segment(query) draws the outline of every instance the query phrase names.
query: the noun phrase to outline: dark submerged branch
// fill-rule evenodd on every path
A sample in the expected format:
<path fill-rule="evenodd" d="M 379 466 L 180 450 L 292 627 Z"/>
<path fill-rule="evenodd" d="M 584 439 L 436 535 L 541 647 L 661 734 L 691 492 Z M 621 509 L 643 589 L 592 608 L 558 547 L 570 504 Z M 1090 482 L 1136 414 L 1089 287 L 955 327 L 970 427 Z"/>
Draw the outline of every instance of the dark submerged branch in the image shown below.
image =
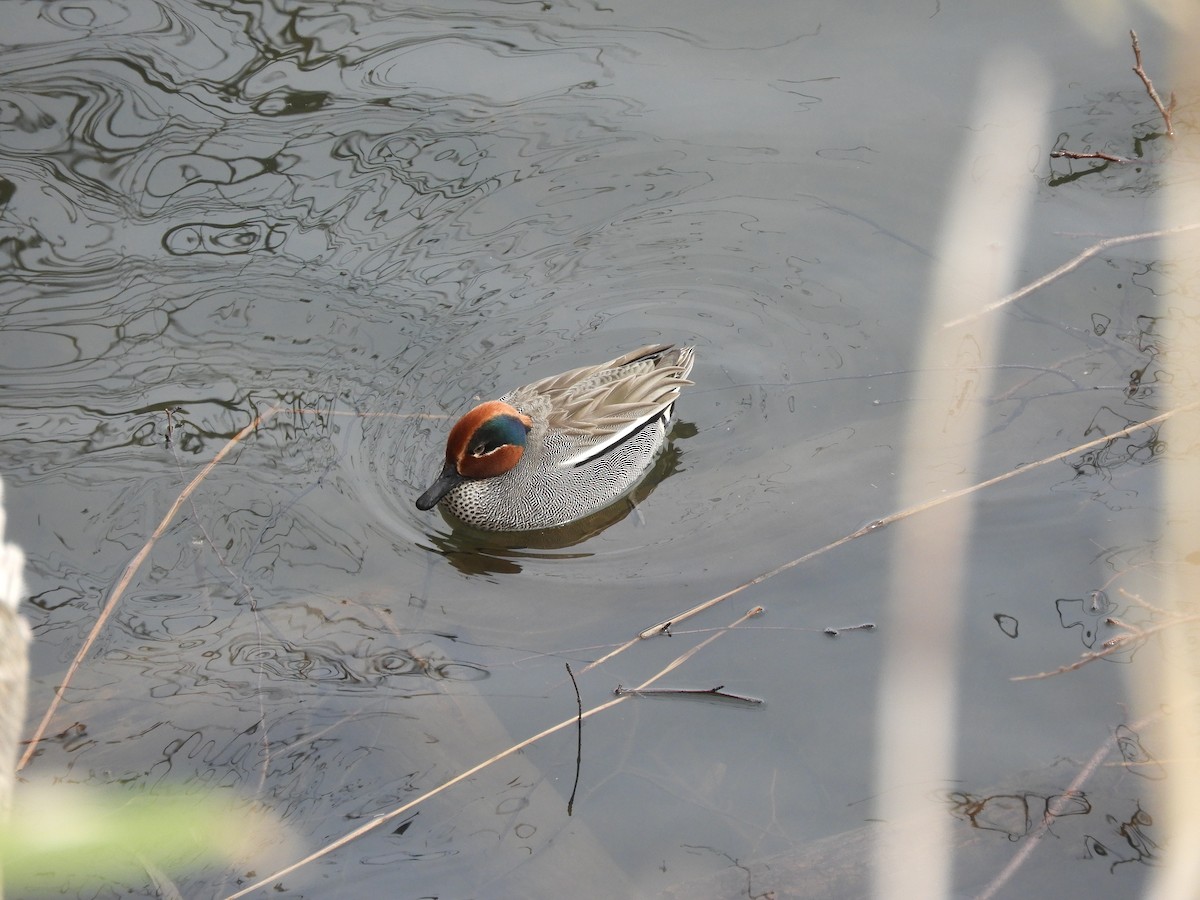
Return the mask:
<path fill-rule="evenodd" d="M 1080 160 L 1085 159 L 1095 159 L 1102 160 L 1114 163 L 1123 164 L 1134 162 L 1133 160 L 1104 152 L 1083 152 L 1063 150 L 1057 150 L 1050 153 L 1050 158 L 1063 158 Z"/>
<path fill-rule="evenodd" d="M 764 703 L 762 699 L 726 692 L 722 684 L 709 689 L 626 689 L 619 685 L 614 691 L 614 696 L 663 697 L 681 697 L 715 699 L 730 701 L 752 705 L 760 705 Z"/>

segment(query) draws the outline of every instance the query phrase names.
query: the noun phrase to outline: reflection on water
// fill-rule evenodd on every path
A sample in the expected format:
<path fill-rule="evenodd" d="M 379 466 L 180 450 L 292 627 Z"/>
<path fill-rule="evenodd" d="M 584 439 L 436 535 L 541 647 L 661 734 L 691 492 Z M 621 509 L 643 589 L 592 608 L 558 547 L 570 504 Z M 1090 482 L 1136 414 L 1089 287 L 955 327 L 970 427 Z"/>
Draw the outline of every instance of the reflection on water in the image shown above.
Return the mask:
<path fill-rule="evenodd" d="M 948 48 L 975 58 L 1006 31 L 991 8 L 874 11 L 768 3 L 751 16 L 735 4 L 444 3 L 436 8 L 384 2 L 228 3 L 53 0 L 5 5 L 0 86 L 0 464 L 8 487 L 11 533 L 27 550 L 35 642 L 31 712 L 39 715 L 126 568 L 193 477 L 205 478 L 166 526 L 73 679 L 32 768 L 80 780 L 224 786 L 277 808 L 313 848 L 576 711 L 561 661 L 591 659 L 658 621 L 891 512 L 896 452 L 909 396 L 908 347 L 917 328 L 946 164 L 961 137 L 969 79 L 944 79 Z M 867 690 L 876 650 L 820 637 L 821 625 L 875 619 L 886 565 L 879 544 L 754 589 L 768 623 L 690 661 L 678 688 L 727 683 L 769 701 L 751 738 L 706 705 L 646 703 L 613 726 L 588 723 L 579 814 L 567 822 L 559 786 L 573 775 L 575 745 L 548 742 L 422 809 L 414 819 L 280 885 L 331 897 L 394 893 L 396 869 L 359 861 L 403 862 L 410 892 L 492 896 L 576 896 L 582 884 L 645 897 L 732 858 L 760 858 L 860 822 L 872 725 Z M 657 340 L 700 345 L 700 362 L 663 459 L 628 502 L 554 533 L 507 538 L 417 514 L 412 503 L 442 452 L 446 423 L 480 397 Z M 1163 378 L 1147 261 L 1117 255 L 1060 294 L 1016 314 L 987 444 L 989 475 L 1144 417 Z M 1006 654 L 1036 650 L 1056 578 L 1094 587 L 1093 546 L 1114 516 L 1145 516 L 1152 493 L 1142 479 L 1164 450 L 1153 433 L 1122 438 L 989 511 L 1014 547 L 973 561 L 989 593 L 1005 593 L 962 640 L 976 649 L 1002 627 Z M 1029 176 L 1056 220 L 1030 269 L 1044 272 L 1078 249 L 1060 234 L 1125 229 L 1120 217 L 1154 187 L 1152 176 L 1114 171 L 1055 187 L 1041 170 Z M 1071 56 L 1059 8 L 1028 4 L 1007 32 L 1075 68 L 1100 57 L 1090 46 Z M 585 703 L 681 654 L 676 634 L 579 680 Z M 180 884 L 184 896 L 220 896 L 246 883 L 245 873 L 206 872 Z M 1066 129 L 1088 128 L 1134 98 L 1114 94 L 1093 110 L 1071 91 Z M 979 654 L 979 681 L 1039 666 L 1038 662 Z M 282 407 L 209 471 L 202 469 L 259 413 Z M 1114 201 L 1100 213 L 1087 197 L 1057 194 L 1102 182 Z M 1063 627 L 1101 630 L 1089 611 L 1060 606 Z M 1079 717 L 1094 711 L 1100 691 L 1073 698 Z"/>
<path fill-rule="evenodd" d="M 1070 843 L 1078 858 L 1106 863 L 1110 872 L 1127 863 L 1155 866 L 1160 864 L 1160 847 L 1154 838 L 1153 819 L 1136 797 L 1113 802 L 1115 777 L 1102 773 L 1088 782 L 1088 790 L 1067 788 L 977 792 L 955 791 L 946 796 L 953 815 L 969 823 L 972 829 L 984 833 L 983 841 L 999 836 L 1013 843 L 1039 838 L 1048 825 L 1056 840 Z M 1137 733 L 1123 723 L 1115 730 L 1118 746 L 1139 745 Z M 1021 780 L 1026 783 L 1045 783 L 1051 772 L 1026 774 Z M 1127 762 L 1140 763 L 1153 760 L 1131 758 L 1122 750 Z M 1129 771 L 1141 775 L 1136 764 Z"/>

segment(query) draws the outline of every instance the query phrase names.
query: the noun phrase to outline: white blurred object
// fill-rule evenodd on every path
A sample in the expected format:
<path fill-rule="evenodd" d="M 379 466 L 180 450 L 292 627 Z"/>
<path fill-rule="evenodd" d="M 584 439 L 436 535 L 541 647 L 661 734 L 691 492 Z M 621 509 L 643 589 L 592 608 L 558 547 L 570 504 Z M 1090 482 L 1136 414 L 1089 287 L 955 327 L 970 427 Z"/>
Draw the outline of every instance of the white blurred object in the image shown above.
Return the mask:
<path fill-rule="evenodd" d="M 0 479 L 0 606 L 6 607 L 14 613 L 25 591 L 23 575 L 24 555 L 20 548 L 13 544 L 3 543 L 6 520 L 3 504 L 4 494 L 3 481 Z"/>
<path fill-rule="evenodd" d="M 907 509 L 968 487 L 983 478 L 979 462 L 1002 324 L 996 317 L 975 318 L 972 314 L 1011 290 L 1022 246 L 1027 240 L 1025 221 L 1038 192 L 1038 178 L 1028 162 L 1044 141 L 1048 78 L 1040 62 L 1015 50 L 996 54 L 979 72 L 979 95 L 942 226 L 927 313 L 928 323 L 911 393 L 915 398 L 904 441 L 905 466 L 901 473 L 898 508 Z M 896 526 L 883 667 L 880 679 L 876 768 L 875 817 L 888 825 L 918 819 L 925 828 L 881 830 L 875 850 L 873 897 L 877 900 L 937 900 L 951 896 L 951 819 L 934 795 L 956 779 L 960 624 L 974 510 L 971 502 L 960 500 L 925 512 Z"/>
<path fill-rule="evenodd" d="M 3 506 L 3 482 L 0 480 L 0 822 L 6 819 L 10 807 L 18 741 L 24 721 L 28 672 L 28 648 L 30 633 L 27 623 L 17 614 L 17 607 L 25 591 L 23 574 L 24 554 L 15 544 L 4 543 L 5 517 Z"/>

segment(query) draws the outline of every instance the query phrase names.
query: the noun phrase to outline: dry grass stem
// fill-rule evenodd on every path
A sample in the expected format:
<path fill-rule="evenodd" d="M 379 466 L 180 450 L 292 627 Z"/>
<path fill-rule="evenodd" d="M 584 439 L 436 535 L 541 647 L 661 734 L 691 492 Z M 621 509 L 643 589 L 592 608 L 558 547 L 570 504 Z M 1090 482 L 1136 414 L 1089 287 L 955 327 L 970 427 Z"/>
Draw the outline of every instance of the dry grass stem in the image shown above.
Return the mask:
<path fill-rule="evenodd" d="M 1141 627 L 1111 616 L 1105 620 L 1108 625 L 1126 630 L 1105 640 L 1102 645 L 1103 649 L 1082 654 L 1078 660 L 1053 670 L 1030 675 L 1014 676 L 1008 680 L 1016 682 L 1044 679 L 1077 670 L 1090 663 L 1111 655 L 1133 643 L 1142 644 L 1155 634 L 1177 626 L 1200 621 L 1200 614 L 1181 616 L 1173 616 L 1167 621 L 1148 627 Z"/>
<path fill-rule="evenodd" d="M 1089 259 L 1111 248 L 1141 241 L 1164 238 L 1195 230 L 1200 228 L 1200 222 L 1165 229 L 1106 238 L 1090 246 L 1067 262 L 1038 279 L 986 306 L 970 314 L 945 323 L 941 326 L 947 329 L 967 324 L 1023 298 L 1042 288 L 1077 268 Z"/>
<path fill-rule="evenodd" d="M 36 751 L 69 685 L 136 573 L 155 545 L 189 497 L 236 445 L 283 408 L 275 405 L 256 417 L 230 440 L 181 492 L 147 542 L 126 566 L 88 635 L 72 660 L 45 713 L 34 732 L 16 768 L 19 772 L 28 762 Z"/>
<path fill-rule="evenodd" d="M 521 741 L 389 812 L 376 817 L 292 864 L 268 875 L 228 896 L 224 900 L 235 900 L 267 886 L 342 847 L 383 825 L 396 819 L 423 803 L 500 761 L 551 735 L 611 708 L 627 700 L 639 691 L 644 691 L 716 640 L 763 611 L 760 607 L 755 607 L 722 629 L 688 650 L 634 689 L 581 713 L 577 713 L 538 733 Z"/>
<path fill-rule="evenodd" d="M 16 767 L 18 772 L 29 762 L 36 750 L 61 702 L 64 693 L 135 574 L 185 502 L 189 502 L 194 491 L 237 444 L 272 417 L 286 408 L 280 403 L 262 413 L 235 435 L 193 479 L 178 496 L 159 525 L 143 547 L 127 565 L 89 633 L 70 664 L 65 674 Z M 425 414 L 371 413 L 299 407 L 289 408 L 293 414 L 350 415 L 357 417 L 420 418 L 445 418 Z M 172 417 L 177 410 L 171 408 L 168 412 L 168 442 L 176 426 Z M 221 564 L 229 571 L 222 557 Z"/>
<path fill-rule="evenodd" d="M 1180 413 L 1200 409 L 1200 400 L 1150 418 L 1055 454 L 1029 463 L 968 487 L 948 493 L 873 521 L 843 537 L 759 575 L 736 587 L 639 632 L 636 636 L 615 648 L 582 669 L 581 674 L 588 672 L 646 639 L 667 633 L 672 627 L 709 609 L 745 590 L 848 543 L 892 524 L 972 494 L 1043 466 L 1069 458 L 1144 429 L 1153 427 Z M 1043 673 L 1037 676 L 1021 676 L 1025 678 L 1044 677 L 1052 673 Z"/>
<path fill-rule="evenodd" d="M 1169 611 L 1161 607 L 1151 604 L 1139 595 L 1131 593 L 1122 587 L 1117 590 L 1122 596 L 1151 613 L 1165 616 L 1170 615 Z"/>
<path fill-rule="evenodd" d="M 912 405 L 899 440 L 902 451 L 897 470 L 897 496 L 902 507 L 928 505 L 928 497 L 971 495 L 971 473 L 978 471 L 986 426 L 985 415 L 999 352 L 999 320 L 985 320 L 973 328 L 940 329 L 937 323 L 972 312 L 979 301 L 1011 290 L 1033 197 L 1032 178 L 1017 154 L 995 152 L 995 146 L 1016 148 L 1036 146 L 1044 130 L 1046 80 L 1035 58 L 994 52 L 979 71 L 968 139 L 949 178 L 950 192 L 940 227 L 911 391 L 923 401 Z M 906 525 L 889 543 L 888 622 L 877 683 L 873 816 L 883 821 L 899 821 L 914 810 L 931 809 L 922 786 L 954 778 L 959 684 L 958 653 L 974 503 L 931 504 L 929 513 Z M 873 841 L 871 895 L 876 900 L 950 897 L 952 851 L 950 824 L 944 816 L 932 816 L 917 829 L 879 832 Z M 980 177 L 978 166 L 987 159 L 987 177 Z"/>

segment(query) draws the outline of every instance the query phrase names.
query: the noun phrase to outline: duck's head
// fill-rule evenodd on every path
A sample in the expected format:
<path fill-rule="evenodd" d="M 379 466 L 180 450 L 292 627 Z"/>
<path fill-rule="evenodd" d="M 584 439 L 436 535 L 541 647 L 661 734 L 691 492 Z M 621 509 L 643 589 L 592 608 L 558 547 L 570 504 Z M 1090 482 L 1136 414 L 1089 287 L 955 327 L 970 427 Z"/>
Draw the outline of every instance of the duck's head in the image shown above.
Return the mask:
<path fill-rule="evenodd" d="M 430 510 L 464 480 L 496 477 L 514 468 L 522 457 L 532 420 L 509 404 L 501 401 L 490 401 L 475 407 L 458 421 L 449 433 L 443 470 L 436 480 L 415 502 L 419 510 Z"/>

